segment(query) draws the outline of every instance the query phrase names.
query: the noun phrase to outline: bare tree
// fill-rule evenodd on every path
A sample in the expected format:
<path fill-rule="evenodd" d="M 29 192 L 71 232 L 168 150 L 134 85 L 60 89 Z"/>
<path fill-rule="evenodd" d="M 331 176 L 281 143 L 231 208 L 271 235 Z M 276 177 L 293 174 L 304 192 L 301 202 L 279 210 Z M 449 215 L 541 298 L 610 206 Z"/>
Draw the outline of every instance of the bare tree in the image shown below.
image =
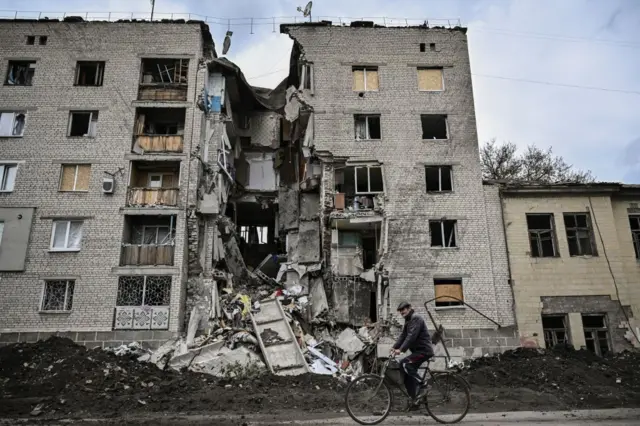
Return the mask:
<path fill-rule="evenodd" d="M 482 171 L 484 179 L 515 181 L 523 181 L 545 183 L 587 183 L 594 182 L 595 178 L 590 171 L 574 170 L 573 165 L 566 163 L 562 157 L 554 155 L 550 146 L 546 151 L 530 144 L 523 153 L 518 153 L 516 145 L 510 141 L 502 144 L 497 144 L 495 138 L 484 144 L 481 150 Z"/>

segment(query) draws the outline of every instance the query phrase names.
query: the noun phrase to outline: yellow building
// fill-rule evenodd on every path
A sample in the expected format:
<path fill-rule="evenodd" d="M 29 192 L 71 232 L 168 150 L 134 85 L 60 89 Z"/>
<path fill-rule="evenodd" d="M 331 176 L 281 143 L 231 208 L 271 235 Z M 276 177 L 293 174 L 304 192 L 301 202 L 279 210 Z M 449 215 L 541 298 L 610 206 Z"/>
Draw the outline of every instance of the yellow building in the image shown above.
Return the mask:
<path fill-rule="evenodd" d="M 599 354 L 639 347 L 637 337 L 640 332 L 640 185 L 627 185 L 612 183 L 558 184 L 549 185 L 509 184 L 501 186 L 501 199 L 516 316 L 522 346 L 545 347 L 565 341 L 577 348 L 585 347 Z"/>

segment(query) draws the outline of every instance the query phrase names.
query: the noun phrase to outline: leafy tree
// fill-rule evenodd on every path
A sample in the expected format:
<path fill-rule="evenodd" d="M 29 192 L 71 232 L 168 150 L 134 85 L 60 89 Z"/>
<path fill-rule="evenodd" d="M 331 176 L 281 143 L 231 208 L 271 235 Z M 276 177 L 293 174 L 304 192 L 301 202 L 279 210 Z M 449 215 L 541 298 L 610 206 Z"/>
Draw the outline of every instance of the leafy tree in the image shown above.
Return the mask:
<path fill-rule="evenodd" d="M 594 182 L 595 178 L 590 171 L 583 171 L 574 169 L 573 165 L 566 163 L 562 157 L 554 155 L 550 146 L 546 151 L 530 144 L 523 153 L 518 153 L 516 145 L 510 141 L 502 144 L 497 144 L 495 138 L 484 144 L 481 150 L 482 171 L 484 179 L 499 180 L 504 180 L 512 182 L 566 183 L 587 183 Z"/>

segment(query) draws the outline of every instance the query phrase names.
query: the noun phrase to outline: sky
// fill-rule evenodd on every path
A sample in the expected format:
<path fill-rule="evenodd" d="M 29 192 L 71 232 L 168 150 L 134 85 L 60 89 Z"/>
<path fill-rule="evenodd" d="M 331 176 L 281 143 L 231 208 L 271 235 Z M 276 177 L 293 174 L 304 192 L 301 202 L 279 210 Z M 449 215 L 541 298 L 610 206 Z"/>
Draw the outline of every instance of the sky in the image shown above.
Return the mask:
<path fill-rule="evenodd" d="M 373 17 L 412 19 L 416 22 L 437 19 L 458 19 L 467 27 L 479 138 L 480 143 L 495 137 L 498 142 L 511 141 L 521 148 L 531 144 L 544 148 L 550 147 L 576 168 L 592 171 L 598 180 L 640 183 L 640 0 L 314 0 L 311 18 L 330 17 L 334 21 Z M 306 0 L 156 0 L 155 17 L 185 17 L 191 12 L 193 20 L 207 18 L 219 55 L 226 30 L 233 31 L 231 48 L 227 57 L 239 65 L 251 84 L 272 88 L 286 76 L 292 40 L 286 35 L 279 34 L 278 23 L 302 18 L 296 7 L 306 5 Z M 0 0 L 0 17 L 17 8 L 22 11 L 65 12 L 135 12 L 140 18 L 151 11 L 150 0 L 24 0 L 20 2 Z"/>

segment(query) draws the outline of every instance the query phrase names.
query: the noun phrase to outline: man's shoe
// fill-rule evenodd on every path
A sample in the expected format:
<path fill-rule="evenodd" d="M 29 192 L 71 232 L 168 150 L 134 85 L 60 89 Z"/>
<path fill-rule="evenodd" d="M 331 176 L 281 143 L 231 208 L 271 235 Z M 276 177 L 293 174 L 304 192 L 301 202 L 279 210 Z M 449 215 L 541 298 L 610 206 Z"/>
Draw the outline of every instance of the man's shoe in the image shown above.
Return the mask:
<path fill-rule="evenodd" d="M 420 400 L 418 399 L 409 399 L 407 402 L 407 407 L 406 405 L 405 411 L 410 412 L 419 410 L 420 406 L 419 405 Z"/>

